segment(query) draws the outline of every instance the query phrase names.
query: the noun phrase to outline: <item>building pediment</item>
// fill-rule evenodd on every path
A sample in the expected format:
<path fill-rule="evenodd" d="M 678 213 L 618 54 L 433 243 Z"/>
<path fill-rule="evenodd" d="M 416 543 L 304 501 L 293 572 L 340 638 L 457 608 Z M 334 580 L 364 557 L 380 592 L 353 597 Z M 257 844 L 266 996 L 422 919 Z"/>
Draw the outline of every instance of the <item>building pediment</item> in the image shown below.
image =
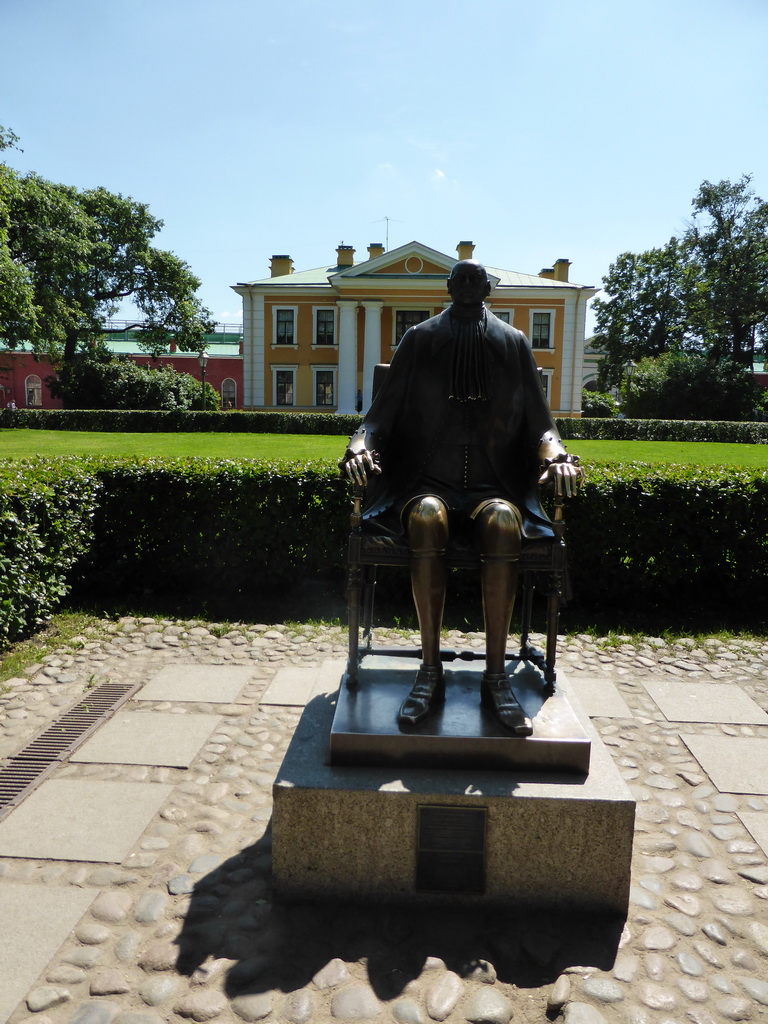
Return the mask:
<path fill-rule="evenodd" d="M 404 279 L 425 278 L 446 278 L 457 261 L 455 255 L 448 255 L 415 240 L 381 255 L 329 275 L 329 283 L 335 287 L 342 287 L 349 281 L 364 279 L 382 280 L 395 278 Z M 497 283 L 496 278 L 491 278 L 493 286 Z"/>

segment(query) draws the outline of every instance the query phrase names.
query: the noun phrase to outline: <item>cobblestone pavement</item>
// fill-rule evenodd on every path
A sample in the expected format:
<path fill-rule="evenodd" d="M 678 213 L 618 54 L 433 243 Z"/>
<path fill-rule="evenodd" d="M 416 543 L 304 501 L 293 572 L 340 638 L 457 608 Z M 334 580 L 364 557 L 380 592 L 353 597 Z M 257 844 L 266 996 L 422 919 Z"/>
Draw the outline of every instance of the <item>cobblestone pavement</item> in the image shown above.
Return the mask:
<path fill-rule="evenodd" d="M 10 1024 L 158 1024 L 162 1021 L 285 1022 L 359 1021 L 540 1022 L 563 1015 L 566 1024 L 676 1024 L 768 1019 L 768 856 L 744 825 L 741 813 L 766 837 L 768 797 L 719 793 L 680 738 L 680 733 L 768 739 L 768 725 L 682 724 L 666 720 L 645 685 L 665 678 L 726 684 L 768 711 L 768 643 L 704 641 L 667 644 L 656 637 L 612 646 L 584 635 L 561 643 L 561 666 L 568 677 L 613 681 L 632 717 L 592 719 L 638 802 L 630 908 L 626 923 L 498 913 L 410 912 L 398 908 L 280 905 L 271 898 L 269 831 L 271 786 L 301 709 L 259 706 L 259 696 L 281 666 L 315 664 L 344 654 L 346 636 L 338 627 L 254 625 L 231 627 L 128 618 L 83 636 L 28 668 L 0 700 L 0 757 L 15 753 L 95 684 L 106 682 L 146 682 L 167 664 L 248 665 L 254 670 L 244 705 L 151 703 L 151 709 L 181 714 L 216 713 L 222 721 L 188 769 L 69 762 L 58 768 L 53 778 L 163 783 L 172 787 L 169 798 L 121 865 L 0 857 L 0 905 L 8 885 L 96 889 L 92 903 L 9 1018 Z M 2 943 L 24 943 L 26 923 L 21 919 Z M 455 634 L 449 640 L 481 647 L 482 636 Z M 412 644 L 413 636 L 381 633 L 387 643 Z"/>

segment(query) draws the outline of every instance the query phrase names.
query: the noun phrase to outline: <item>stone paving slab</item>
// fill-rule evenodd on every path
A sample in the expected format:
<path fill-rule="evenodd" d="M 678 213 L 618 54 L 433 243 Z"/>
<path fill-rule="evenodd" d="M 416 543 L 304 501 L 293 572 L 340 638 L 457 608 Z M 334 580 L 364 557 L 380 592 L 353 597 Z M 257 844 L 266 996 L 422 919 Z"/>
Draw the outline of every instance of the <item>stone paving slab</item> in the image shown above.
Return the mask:
<path fill-rule="evenodd" d="M 568 676 L 568 690 L 575 695 L 580 705 L 587 715 L 592 718 L 597 717 L 632 719 L 632 711 L 614 684 L 608 680 L 575 674 Z"/>
<path fill-rule="evenodd" d="M 264 705 L 304 707 L 313 694 L 320 675 L 320 666 L 287 666 L 280 668 L 262 696 L 259 704 Z"/>
<path fill-rule="evenodd" d="M 156 701 L 225 703 L 247 702 L 242 696 L 243 687 L 254 678 L 253 668 L 227 665 L 217 666 L 206 666 L 190 664 L 167 665 L 150 679 L 136 696 L 135 700 Z"/>
<path fill-rule="evenodd" d="M 117 713 L 110 719 L 70 757 L 73 763 L 128 764 L 176 767 L 189 767 L 201 747 L 221 722 L 220 716 L 205 714 L 179 714 L 154 711 L 126 711 Z"/>
<path fill-rule="evenodd" d="M 143 831 L 171 794 L 173 787 L 168 785 L 127 782 L 52 779 L 44 782 L 0 824 L 0 856 L 42 859 L 116 863 L 122 862 Z"/>
<path fill-rule="evenodd" d="M 768 795 L 768 739 L 745 737 L 722 736 L 707 734 L 690 734 L 680 733 L 681 737 L 712 782 L 723 793 Z"/>
<path fill-rule="evenodd" d="M 742 690 L 729 684 L 693 682 L 679 679 L 651 679 L 644 682 L 645 687 L 668 721 L 729 724 L 768 725 L 768 714 Z"/>
<path fill-rule="evenodd" d="M 7 1019 L 98 894 L 98 890 L 93 888 L 66 888 L 47 885 L 4 882 L 0 909 L 0 1021 Z"/>

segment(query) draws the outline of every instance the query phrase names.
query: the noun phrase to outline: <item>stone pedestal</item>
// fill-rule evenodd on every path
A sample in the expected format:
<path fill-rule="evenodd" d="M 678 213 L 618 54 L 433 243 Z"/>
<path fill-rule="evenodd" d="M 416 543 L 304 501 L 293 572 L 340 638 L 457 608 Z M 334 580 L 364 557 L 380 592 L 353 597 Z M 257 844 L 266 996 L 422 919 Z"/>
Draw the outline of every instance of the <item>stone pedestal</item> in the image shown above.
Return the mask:
<path fill-rule="evenodd" d="M 571 702 L 584 734 L 592 741 L 588 775 L 570 771 L 436 767 L 410 768 L 401 763 L 378 767 L 330 765 L 329 737 L 338 694 L 315 696 L 306 707 L 274 784 L 273 841 L 273 879 L 277 896 L 290 899 L 351 899 L 408 901 L 418 903 L 497 903 L 627 913 L 635 803 L 593 727 Z"/>

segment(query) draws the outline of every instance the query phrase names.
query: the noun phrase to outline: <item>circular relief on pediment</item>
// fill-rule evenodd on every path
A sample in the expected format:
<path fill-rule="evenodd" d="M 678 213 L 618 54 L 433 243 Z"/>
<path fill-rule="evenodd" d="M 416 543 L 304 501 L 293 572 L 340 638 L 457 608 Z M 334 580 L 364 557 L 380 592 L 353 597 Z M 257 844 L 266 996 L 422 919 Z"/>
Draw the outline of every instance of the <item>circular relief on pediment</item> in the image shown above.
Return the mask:
<path fill-rule="evenodd" d="M 417 274 L 421 272 L 423 268 L 423 262 L 419 257 L 411 256 L 405 262 L 405 270 L 410 274 Z"/>

